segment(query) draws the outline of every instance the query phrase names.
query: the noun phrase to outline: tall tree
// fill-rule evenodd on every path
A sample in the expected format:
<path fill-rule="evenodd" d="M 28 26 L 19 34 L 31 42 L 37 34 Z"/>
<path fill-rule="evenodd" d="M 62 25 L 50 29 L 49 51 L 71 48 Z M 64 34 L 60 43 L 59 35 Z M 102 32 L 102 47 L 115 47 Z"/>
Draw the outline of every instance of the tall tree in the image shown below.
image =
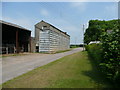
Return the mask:
<path fill-rule="evenodd" d="M 104 21 L 98 20 L 90 20 L 89 22 L 89 26 L 86 30 L 85 34 L 84 35 L 84 41 L 87 45 L 90 41 L 100 41 L 100 38 L 103 32 L 106 32 L 108 30 L 112 30 L 116 28 L 116 25 L 118 25 L 118 20 L 111 20 L 107 21 L 103 20 Z"/>

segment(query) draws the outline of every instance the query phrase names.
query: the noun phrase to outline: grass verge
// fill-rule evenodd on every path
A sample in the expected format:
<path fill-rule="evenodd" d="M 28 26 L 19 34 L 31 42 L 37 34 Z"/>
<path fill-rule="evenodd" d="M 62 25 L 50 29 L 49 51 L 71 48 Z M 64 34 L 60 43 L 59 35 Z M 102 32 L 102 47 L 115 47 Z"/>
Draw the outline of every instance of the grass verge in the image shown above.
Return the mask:
<path fill-rule="evenodd" d="M 37 52 L 35 53 L 46 54 L 54 54 L 61 53 L 69 51 L 73 50 L 72 49 L 71 47 L 70 49 L 57 51 L 53 52 Z"/>
<path fill-rule="evenodd" d="M 93 60 L 89 60 L 87 53 L 88 52 L 80 52 L 70 55 L 64 57 L 48 64 L 41 67 L 35 69 L 31 71 L 16 78 L 9 81 L 8 81 L 1 86 L 4 88 L 109 88 L 113 86 L 109 83 L 109 82 L 98 70 L 96 66 L 96 65 Z"/>
<path fill-rule="evenodd" d="M 71 49 L 66 49 L 68 50 L 63 50 L 55 52 L 56 53 L 61 53 L 73 50 Z"/>

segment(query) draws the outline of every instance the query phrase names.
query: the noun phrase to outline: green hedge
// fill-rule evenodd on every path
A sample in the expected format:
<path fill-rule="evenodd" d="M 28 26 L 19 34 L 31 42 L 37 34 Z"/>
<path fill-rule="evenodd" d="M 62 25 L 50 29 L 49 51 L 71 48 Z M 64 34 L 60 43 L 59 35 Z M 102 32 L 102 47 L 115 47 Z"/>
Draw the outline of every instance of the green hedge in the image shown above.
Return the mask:
<path fill-rule="evenodd" d="M 120 85 L 120 30 L 116 29 L 118 30 L 115 30 L 110 33 L 104 33 L 102 36 L 102 41 L 101 39 L 103 51 L 103 56 L 104 60 L 102 61 L 101 65 L 103 68 L 102 67 L 103 72 L 105 72 L 108 78 L 115 83 Z"/>
<path fill-rule="evenodd" d="M 102 51 L 102 47 L 101 44 L 89 44 L 91 45 L 86 45 L 85 48 L 88 52 L 89 56 L 99 64 L 102 60 L 102 55 L 103 55 Z"/>
<path fill-rule="evenodd" d="M 87 51 L 88 51 L 89 56 L 94 60 L 97 61 L 98 65 L 99 66 L 100 66 L 101 71 L 105 74 L 107 78 L 108 78 L 118 87 L 120 84 L 120 38 L 119 40 L 120 34 L 120 30 L 114 30 L 113 32 L 109 33 L 104 33 L 102 36 L 101 44 L 92 44 L 85 46 Z"/>

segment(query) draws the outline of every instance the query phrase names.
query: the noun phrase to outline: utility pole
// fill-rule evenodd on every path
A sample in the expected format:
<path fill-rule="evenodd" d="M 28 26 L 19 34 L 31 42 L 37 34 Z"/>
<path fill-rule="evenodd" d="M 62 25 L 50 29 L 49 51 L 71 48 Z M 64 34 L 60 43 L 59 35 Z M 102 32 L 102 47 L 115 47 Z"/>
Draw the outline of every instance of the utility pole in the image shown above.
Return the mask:
<path fill-rule="evenodd" d="M 83 52 L 84 50 L 84 23 L 83 25 Z"/>
<path fill-rule="evenodd" d="M 75 47 L 76 45 L 77 37 L 75 37 Z"/>

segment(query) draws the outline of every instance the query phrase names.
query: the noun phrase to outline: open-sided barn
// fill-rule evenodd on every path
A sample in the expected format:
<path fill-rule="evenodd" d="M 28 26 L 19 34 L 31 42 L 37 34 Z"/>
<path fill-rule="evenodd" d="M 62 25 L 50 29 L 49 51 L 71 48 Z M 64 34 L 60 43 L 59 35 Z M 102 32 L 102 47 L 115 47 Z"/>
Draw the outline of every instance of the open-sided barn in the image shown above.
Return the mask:
<path fill-rule="evenodd" d="M 18 25 L 3 21 L 0 21 L 0 24 L 2 24 L 0 28 L 2 28 L 2 47 L 0 47 L 2 49 L 2 53 L 4 54 L 13 53 L 26 52 L 30 52 L 31 50 L 31 31 L 22 27 Z"/>

